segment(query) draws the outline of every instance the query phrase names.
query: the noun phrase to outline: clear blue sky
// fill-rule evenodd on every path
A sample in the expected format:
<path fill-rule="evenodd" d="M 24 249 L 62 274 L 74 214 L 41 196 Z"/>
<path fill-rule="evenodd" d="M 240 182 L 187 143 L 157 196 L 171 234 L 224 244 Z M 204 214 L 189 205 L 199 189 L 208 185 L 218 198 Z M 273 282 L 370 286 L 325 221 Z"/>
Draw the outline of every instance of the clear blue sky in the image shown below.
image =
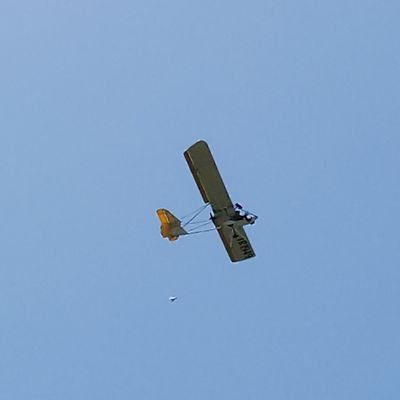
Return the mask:
<path fill-rule="evenodd" d="M 153 400 L 256 399 L 398 400 L 400 392 L 400 233 L 400 151 L 400 3 L 396 1 L 200 1 L 30 1 L 2 0 L 0 6 L 0 400 L 85 400 L 134 399 Z M 231 264 L 217 235 L 212 232 L 170 243 L 161 239 L 155 209 L 164 206 L 181 216 L 203 204 L 181 153 L 200 137 L 209 143 L 232 198 L 260 216 L 256 225 L 247 230 L 258 257 L 240 264 Z M 173 305 L 167 301 L 170 294 L 180 297 Z"/>

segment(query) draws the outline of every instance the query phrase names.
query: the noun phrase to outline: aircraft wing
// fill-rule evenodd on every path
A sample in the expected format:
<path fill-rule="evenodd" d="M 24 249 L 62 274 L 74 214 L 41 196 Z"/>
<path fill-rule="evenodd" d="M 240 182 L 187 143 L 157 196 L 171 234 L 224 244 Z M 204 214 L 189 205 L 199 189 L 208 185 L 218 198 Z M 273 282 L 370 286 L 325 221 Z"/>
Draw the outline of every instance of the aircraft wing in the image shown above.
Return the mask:
<path fill-rule="evenodd" d="M 231 216 L 235 215 L 234 207 L 209 148 L 205 141 L 198 141 L 186 150 L 184 153 L 185 158 L 204 201 L 210 204 L 213 210 L 216 221 L 221 222 L 228 220 Z M 222 224 L 217 229 L 217 230 L 224 244 L 226 250 L 232 262 L 241 261 L 255 256 L 253 249 L 243 227 L 236 227 L 235 229 L 237 236 L 234 238 L 233 229 Z"/>
<path fill-rule="evenodd" d="M 239 227 L 235 228 L 236 233 L 238 237 L 233 237 L 233 230 L 228 227 L 222 227 L 217 230 L 224 244 L 226 250 L 232 262 L 241 261 L 250 258 L 255 257 L 255 253 L 252 247 L 243 227 Z"/>
<path fill-rule="evenodd" d="M 220 216 L 224 215 L 229 216 L 234 215 L 234 209 L 233 205 L 209 148 L 206 142 L 201 140 L 197 142 L 187 149 L 184 153 L 185 158 L 205 203 L 210 203 L 215 216 Z"/>

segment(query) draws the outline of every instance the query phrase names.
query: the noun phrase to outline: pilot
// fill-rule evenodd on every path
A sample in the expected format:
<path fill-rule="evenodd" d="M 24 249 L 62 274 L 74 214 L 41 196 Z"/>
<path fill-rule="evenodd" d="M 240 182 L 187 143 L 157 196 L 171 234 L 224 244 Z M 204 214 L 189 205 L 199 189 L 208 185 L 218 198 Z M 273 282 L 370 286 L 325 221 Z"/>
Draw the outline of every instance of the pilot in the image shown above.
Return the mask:
<path fill-rule="evenodd" d="M 246 214 L 246 213 L 243 209 L 243 208 L 239 203 L 235 203 L 234 207 L 236 216 L 234 217 L 237 219 L 241 219 L 245 218 Z"/>

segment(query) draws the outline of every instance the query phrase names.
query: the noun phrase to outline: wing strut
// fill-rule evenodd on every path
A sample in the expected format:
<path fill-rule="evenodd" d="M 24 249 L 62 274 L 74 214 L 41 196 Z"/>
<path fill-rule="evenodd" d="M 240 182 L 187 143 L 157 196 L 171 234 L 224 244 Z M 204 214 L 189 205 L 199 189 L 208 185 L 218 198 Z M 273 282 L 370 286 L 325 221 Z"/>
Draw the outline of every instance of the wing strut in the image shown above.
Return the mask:
<path fill-rule="evenodd" d="M 190 219 L 184 223 L 183 222 L 183 226 L 185 226 L 189 224 L 205 210 L 210 204 L 208 203 L 206 203 L 196 210 L 191 214 L 188 215 L 192 215 Z M 183 217 L 182 219 L 184 219 Z"/>

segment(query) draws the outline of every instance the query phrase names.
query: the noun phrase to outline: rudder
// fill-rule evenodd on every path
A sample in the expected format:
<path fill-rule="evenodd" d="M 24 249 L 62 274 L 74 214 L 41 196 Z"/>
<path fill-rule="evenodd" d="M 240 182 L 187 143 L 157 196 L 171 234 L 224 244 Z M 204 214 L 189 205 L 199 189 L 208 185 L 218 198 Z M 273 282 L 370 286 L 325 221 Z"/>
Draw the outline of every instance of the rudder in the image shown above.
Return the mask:
<path fill-rule="evenodd" d="M 157 214 L 161 223 L 161 227 L 160 228 L 162 237 L 167 238 L 171 241 L 177 240 L 180 237 L 178 236 L 187 234 L 187 232 L 182 228 L 180 220 L 172 214 L 169 210 L 165 209 L 157 209 Z"/>

